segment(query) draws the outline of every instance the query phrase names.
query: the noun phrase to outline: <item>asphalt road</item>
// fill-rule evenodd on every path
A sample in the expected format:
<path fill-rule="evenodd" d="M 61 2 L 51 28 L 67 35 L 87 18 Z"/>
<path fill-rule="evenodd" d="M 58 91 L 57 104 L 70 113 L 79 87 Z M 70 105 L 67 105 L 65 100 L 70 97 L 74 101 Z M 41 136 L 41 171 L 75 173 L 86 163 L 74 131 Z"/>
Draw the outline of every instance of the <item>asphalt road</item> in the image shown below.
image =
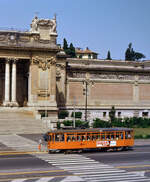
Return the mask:
<path fill-rule="evenodd" d="M 143 174 L 144 172 L 144 175 L 150 177 L 150 144 L 148 147 L 148 145 L 146 146 L 136 146 L 132 149 L 134 150 L 125 151 L 113 152 L 105 152 L 101 153 L 97 152 L 91 153 L 93 152 L 87 153 L 85 153 L 84 156 L 88 157 L 97 161 L 99 161 L 103 163 L 112 165 L 119 169 L 123 169 L 127 171 L 140 173 Z"/>
<path fill-rule="evenodd" d="M 70 176 L 74 174 L 72 173 L 71 173 L 66 170 L 61 169 L 50 164 L 43 160 L 39 159 L 33 155 L 25 154 L 12 154 L 8 155 L 0 155 L 0 181 L 10 181 L 14 179 L 21 178 L 26 178 L 32 181 L 34 179 L 41 177 L 48 177 L 46 176 L 60 178 L 66 176 Z M 137 146 L 132 150 L 127 151 L 111 152 L 90 152 L 82 153 L 81 155 L 100 162 L 105 164 L 109 164 L 114 166 L 114 167 L 119 169 L 123 169 L 127 171 L 130 171 L 144 175 L 150 178 L 150 146 Z M 57 154 L 55 155 L 59 155 L 61 154 Z"/>

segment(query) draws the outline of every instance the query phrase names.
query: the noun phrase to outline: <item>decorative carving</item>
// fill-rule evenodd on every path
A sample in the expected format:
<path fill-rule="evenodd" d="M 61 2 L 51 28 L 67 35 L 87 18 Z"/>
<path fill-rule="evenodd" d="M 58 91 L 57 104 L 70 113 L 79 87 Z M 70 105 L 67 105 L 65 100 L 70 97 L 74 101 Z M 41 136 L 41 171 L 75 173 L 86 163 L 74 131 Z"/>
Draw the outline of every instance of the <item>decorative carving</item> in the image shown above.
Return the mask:
<path fill-rule="evenodd" d="M 50 59 L 40 57 L 38 56 L 34 57 L 32 59 L 32 64 L 38 64 L 39 68 L 40 68 L 44 71 L 50 68 L 50 66 L 56 64 L 56 59 L 54 57 L 48 58 Z"/>
<path fill-rule="evenodd" d="M 38 18 L 36 15 L 32 21 L 31 26 L 31 30 L 29 30 L 33 33 L 37 33 L 39 29 L 37 28 L 40 27 L 44 27 L 45 29 L 49 29 L 50 34 L 55 34 L 57 33 L 56 29 L 57 25 L 56 20 L 56 14 L 53 19 L 49 20 L 51 19 L 38 19 Z"/>
<path fill-rule="evenodd" d="M 63 64 L 56 64 L 56 67 L 60 67 L 63 71 L 64 70 L 66 66 Z"/>
<path fill-rule="evenodd" d="M 5 41 L 6 37 L 5 35 L 0 35 L 0 41 Z"/>

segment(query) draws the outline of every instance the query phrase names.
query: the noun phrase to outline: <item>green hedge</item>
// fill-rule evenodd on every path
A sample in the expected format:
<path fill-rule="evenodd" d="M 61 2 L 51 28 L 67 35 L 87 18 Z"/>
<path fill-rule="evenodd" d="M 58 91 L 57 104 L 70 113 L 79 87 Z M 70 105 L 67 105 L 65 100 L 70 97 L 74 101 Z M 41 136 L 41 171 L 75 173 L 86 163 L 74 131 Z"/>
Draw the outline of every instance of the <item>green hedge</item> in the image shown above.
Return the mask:
<path fill-rule="evenodd" d="M 68 118 L 69 112 L 65 110 L 62 110 L 58 112 L 58 119 L 65 119 L 67 116 Z"/>
<path fill-rule="evenodd" d="M 115 118 L 112 122 L 108 121 L 104 121 L 98 118 L 95 119 L 93 123 L 93 126 L 94 128 L 103 127 L 101 128 L 106 127 L 120 127 L 135 128 L 146 128 L 150 127 L 150 118 L 134 117 L 130 117 L 132 118 Z"/>
<path fill-rule="evenodd" d="M 78 127 L 83 128 L 81 127 L 85 128 L 89 128 L 89 123 L 84 121 L 78 120 L 76 120 L 75 123 L 76 127 Z M 73 120 L 64 120 L 63 122 L 64 126 L 73 126 Z"/>

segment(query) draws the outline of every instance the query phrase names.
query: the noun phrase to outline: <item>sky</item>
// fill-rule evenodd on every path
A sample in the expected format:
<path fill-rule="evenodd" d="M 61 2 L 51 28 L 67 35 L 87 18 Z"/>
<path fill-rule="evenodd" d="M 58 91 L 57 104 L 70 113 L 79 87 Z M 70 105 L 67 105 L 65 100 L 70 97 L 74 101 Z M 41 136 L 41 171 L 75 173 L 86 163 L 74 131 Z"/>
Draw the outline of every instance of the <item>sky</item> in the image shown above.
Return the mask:
<path fill-rule="evenodd" d="M 69 45 L 72 42 L 75 47 L 79 47 L 84 49 L 87 47 L 91 50 L 99 54 L 99 59 L 106 59 L 108 50 L 110 50 L 111 55 L 112 59 L 123 60 L 127 48 L 129 43 L 131 42 L 134 50 L 142 53 L 146 56 L 145 60 L 150 60 L 150 0 L 0 0 L 0 29 L 7 28 L 26 29 L 30 29 L 30 25 L 34 16 L 37 14 L 39 18 L 52 19 L 55 13 L 57 14 L 57 29 L 58 35 L 57 44 L 63 44 L 63 40 L 65 37 Z"/>

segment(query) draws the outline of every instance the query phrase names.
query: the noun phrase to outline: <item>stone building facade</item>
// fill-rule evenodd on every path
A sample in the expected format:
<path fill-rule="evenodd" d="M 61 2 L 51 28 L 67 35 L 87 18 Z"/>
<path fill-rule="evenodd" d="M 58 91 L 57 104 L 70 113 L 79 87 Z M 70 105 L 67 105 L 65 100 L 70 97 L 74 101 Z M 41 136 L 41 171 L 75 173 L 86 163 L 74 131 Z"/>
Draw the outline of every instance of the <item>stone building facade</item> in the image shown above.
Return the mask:
<path fill-rule="evenodd" d="M 36 16 L 32 21 L 30 32 L 25 32 L 10 30 L 1 30 L 0 33 L 0 110 L 21 107 L 26 110 L 40 113 L 46 109 L 50 117 L 57 118 L 57 114 L 59 110 L 68 110 L 71 116 L 73 109 L 83 112 L 83 119 L 86 109 L 88 119 L 91 120 L 97 117 L 107 119 L 109 111 L 113 105 L 116 108 L 118 117 L 131 116 L 140 116 L 144 115 L 148 117 L 150 108 L 150 61 L 138 62 L 133 62 L 113 60 L 111 61 L 95 59 L 90 59 L 68 58 L 63 51 L 57 44 L 56 17 L 52 19 L 40 19 Z"/>

